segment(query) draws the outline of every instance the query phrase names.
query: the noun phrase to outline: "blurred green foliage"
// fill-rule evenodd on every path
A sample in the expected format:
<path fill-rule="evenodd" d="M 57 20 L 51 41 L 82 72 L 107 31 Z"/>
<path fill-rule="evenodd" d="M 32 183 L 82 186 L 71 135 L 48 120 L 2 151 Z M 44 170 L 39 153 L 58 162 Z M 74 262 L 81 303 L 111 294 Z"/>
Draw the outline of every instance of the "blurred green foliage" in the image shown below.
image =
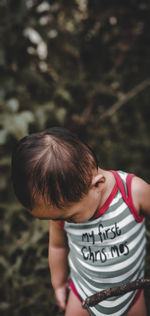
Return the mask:
<path fill-rule="evenodd" d="M 149 181 L 150 175 L 149 161 L 150 157 L 150 145 L 149 141 L 150 129 L 149 119 L 150 115 L 150 56 L 150 3 L 146 0 L 137 1 L 133 0 L 125 1 L 114 0 L 110 1 L 88 0 L 53 1 L 21 0 L 0 0 L 0 107 L 1 113 L 0 117 L 1 171 L 0 191 L 1 201 L 1 208 L 0 217 L 2 222 L 0 234 L 2 244 L 1 248 L 0 265 L 2 271 L 0 297 L 1 302 L 0 309 L 1 315 L 53 315 L 58 312 L 52 294 L 49 278 L 47 254 L 48 234 L 48 223 L 42 223 L 37 220 L 32 220 L 25 210 L 22 210 L 15 197 L 11 186 L 10 169 L 11 153 L 18 139 L 29 133 L 38 131 L 45 128 L 56 125 L 63 126 L 77 132 L 79 136 L 90 144 L 95 151 L 102 167 L 110 169 L 121 169 L 126 171 L 133 172 Z M 150 275 L 148 258 L 147 269 L 147 275 Z"/>

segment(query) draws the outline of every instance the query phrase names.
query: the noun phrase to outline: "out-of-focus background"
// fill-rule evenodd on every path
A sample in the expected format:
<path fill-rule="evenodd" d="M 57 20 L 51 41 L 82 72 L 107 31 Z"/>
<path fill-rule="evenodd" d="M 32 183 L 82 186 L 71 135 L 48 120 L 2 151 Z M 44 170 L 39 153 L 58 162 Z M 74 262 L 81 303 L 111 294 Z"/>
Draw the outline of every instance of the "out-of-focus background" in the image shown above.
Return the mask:
<path fill-rule="evenodd" d="M 41 222 L 33 218 L 20 206 L 15 197 L 12 188 L 10 170 L 11 153 L 18 139 L 29 133 L 39 131 L 45 128 L 57 125 L 66 127 L 77 133 L 83 139 L 90 144 L 95 151 L 101 166 L 107 169 L 120 169 L 135 173 L 150 183 L 150 56 L 150 3 L 146 0 L 106 1 L 94 0 L 62 0 L 58 1 L 16 0 L 0 0 L 0 124 L 1 128 L 0 133 L 1 155 L 0 165 L 1 169 L 0 180 L 0 239 L 1 243 L 0 266 L 1 273 L 0 282 L 0 314 L 5 316 L 11 315 L 20 316 L 43 316 L 58 315 L 58 311 L 55 301 L 50 281 L 47 256 L 48 238 L 48 222 Z M 148 245 L 146 271 L 146 276 L 150 278 L 150 240 L 150 224 L 147 220 L 147 231 Z M 146 290 L 147 305 L 149 302 L 150 291 Z"/>

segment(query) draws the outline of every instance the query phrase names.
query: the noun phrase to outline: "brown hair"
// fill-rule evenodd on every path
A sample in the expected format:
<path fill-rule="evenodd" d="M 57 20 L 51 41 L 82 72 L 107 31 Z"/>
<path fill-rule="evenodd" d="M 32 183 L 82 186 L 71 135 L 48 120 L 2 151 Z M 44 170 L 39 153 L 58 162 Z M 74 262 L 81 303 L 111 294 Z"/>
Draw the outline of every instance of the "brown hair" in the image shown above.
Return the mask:
<path fill-rule="evenodd" d="M 55 127 L 27 136 L 20 140 L 12 157 L 12 179 L 16 195 L 22 204 L 27 208 L 31 210 L 33 208 L 37 195 L 41 196 L 53 205 L 54 205 L 60 208 L 68 202 L 78 202 L 84 194 L 87 194 L 91 183 L 93 169 L 98 168 L 97 160 L 91 148 L 80 140 L 77 136 L 66 129 L 58 127 Z"/>

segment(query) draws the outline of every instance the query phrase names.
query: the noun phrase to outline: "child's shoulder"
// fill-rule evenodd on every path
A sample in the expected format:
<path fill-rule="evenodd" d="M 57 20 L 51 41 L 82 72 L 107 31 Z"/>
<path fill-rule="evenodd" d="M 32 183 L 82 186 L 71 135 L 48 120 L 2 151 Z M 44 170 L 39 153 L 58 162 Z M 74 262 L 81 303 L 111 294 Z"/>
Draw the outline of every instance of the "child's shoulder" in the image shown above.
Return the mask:
<path fill-rule="evenodd" d="M 145 181 L 141 178 L 136 176 L 134 176 L 131 183 L 131 190 L 134 206 L 135 204 L 136 209 L 140 211 L 145 215 L 150 215 L 150 185 Z"/>
<path fill-rule="evenodd" d="M 137 176 L 134 174 L 126 172 L 121 170 L 116 170 L 118 171 L 111 170 L 111 171 L 114 175 L 118 184 L 118 186 L 123 194 L 123 196 L 127 194 L 129 199 L 131 203 L 135 208 L 139 214 L 144 215 L 150 215 L 150 185 L 145 181 L 141 178 Z"/>

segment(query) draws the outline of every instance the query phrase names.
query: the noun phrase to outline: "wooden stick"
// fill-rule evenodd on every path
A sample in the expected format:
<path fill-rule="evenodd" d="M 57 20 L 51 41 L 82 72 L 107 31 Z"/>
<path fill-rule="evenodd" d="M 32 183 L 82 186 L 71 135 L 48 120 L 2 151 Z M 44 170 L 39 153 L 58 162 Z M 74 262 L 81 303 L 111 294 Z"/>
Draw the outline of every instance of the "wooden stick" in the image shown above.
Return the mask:
<path fill-rule="evenodd" d="M 105 290 L 99 292 L 86 298 L 82 305 L 85 309 L 89 306 L 94 306 L 104 300 L 110 297 L 115 296 L 119 296 L 131 291 L 138 289 L 150 288 L 150 279 L 142 279 L 129 283 L 127 283 L 123 285 L 117 287 L 109 288 Z"/>

